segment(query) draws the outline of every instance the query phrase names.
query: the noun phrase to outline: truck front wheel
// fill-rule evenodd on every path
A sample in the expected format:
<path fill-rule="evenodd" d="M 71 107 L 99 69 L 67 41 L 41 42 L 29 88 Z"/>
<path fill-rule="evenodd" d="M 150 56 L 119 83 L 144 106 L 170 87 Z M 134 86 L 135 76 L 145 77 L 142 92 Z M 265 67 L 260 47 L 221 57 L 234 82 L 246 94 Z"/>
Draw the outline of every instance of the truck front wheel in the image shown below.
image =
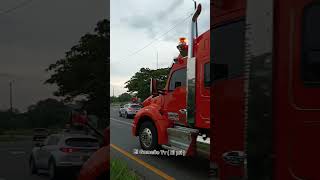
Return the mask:
<path fill-rule="evenodd" d="M 152 122 L 146 121 L 148 122 L 143 122 L 139 130 L 139 136 L 140 144 L 142 148 L 142 149 L 147 150 L 153 150 L 158 148 L 158 141 L 157 132 L 155 127 Z"/>

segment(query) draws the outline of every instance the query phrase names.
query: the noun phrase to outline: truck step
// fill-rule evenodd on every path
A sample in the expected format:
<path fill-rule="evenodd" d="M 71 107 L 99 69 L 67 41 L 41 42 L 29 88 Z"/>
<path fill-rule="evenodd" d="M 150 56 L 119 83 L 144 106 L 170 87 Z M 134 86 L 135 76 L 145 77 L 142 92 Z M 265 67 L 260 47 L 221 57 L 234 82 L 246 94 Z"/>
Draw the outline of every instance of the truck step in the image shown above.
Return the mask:
<path fill-rule="evenodd" d="M 199 131 L 196 129 L 189 128 L 177 126 L 177 127 L 167 129 L 168 137 L 168 147 L 170 147 L 170 149 L 180 150 L 184 150 L 187 154 L 187 155 L 191 155 L 195 154 L 196 148 L 196 142 L 197 136 Z"/>

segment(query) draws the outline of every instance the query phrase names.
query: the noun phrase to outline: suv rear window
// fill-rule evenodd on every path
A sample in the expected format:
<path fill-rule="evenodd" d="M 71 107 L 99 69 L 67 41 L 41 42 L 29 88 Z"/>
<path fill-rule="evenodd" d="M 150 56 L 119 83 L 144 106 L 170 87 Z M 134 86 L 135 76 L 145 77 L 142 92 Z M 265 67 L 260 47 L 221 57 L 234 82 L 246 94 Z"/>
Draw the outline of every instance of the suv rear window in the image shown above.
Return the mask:
<path fill-rule="evenodd" d="M 89 138 L 70 138 L 68 139 L 67 139 L 65 143 L 66 143 L 66 145 L 74 147 L 98 147 L 99 145 L 99 144 L 98 140 Z"/>

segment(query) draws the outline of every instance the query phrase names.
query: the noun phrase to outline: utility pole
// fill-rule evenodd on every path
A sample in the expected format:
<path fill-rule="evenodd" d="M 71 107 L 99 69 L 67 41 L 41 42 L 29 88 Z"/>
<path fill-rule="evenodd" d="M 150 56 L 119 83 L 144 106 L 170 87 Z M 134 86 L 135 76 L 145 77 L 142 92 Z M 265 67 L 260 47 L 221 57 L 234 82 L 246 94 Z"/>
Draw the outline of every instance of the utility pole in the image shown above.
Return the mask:
<path fill-rule="evenodd" d="M 158 68 L 158 50 L 157 52 L 157 70 Z"/>
<path fill-rule="evenodd" d="M 12 113 L 13 112 L 12 101 L 12 82 L 11 80 L 9 84 L 10 94 L 10 112 Z"/>
<path fill-rule="evenodd" d="M 113 88 L 113 98 L 114 96 L 114 86 Z"/>

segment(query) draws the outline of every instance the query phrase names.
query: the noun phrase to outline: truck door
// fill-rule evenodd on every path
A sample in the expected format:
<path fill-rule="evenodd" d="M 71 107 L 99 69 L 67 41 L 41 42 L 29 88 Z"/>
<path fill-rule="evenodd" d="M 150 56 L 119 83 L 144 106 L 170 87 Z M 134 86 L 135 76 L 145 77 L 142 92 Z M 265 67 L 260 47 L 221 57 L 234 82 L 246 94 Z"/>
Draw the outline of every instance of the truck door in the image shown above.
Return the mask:
<path fill-rule="evenodd" d="M 168 119 L 175 122 L 175 124 L 187 125 L 186 124 L 186 69 L 187 68 L 183 67 L 172 72 L 168 84 L 168 94 L 164 96 L 164 108 Z"/>
<path fill-rule="evenodd" d="M 277 61 L 284 59 L 285 64 L 278 64 L 278 96 L 284 100 L 278 100 L 277 111 L 277 117 L 278 127 L 277 136 L 278 140 L 277 155 L 278 160 L 277 179 L 307 179 L 312 180 L 320 178 L 318 170 L 320 158 L 318 154 L 320 151 L 320 144 L 317 142 L 320 136 L 320 33 L 320 1 L 316 0 L 286 0 L 282 1 L 278 1 L 276 5 L 277 9 L 277 21 L 279 22 L 277 30 L 279 34 L 275 39 L 279 38 L 277 45 L 279 47 Z"/>

